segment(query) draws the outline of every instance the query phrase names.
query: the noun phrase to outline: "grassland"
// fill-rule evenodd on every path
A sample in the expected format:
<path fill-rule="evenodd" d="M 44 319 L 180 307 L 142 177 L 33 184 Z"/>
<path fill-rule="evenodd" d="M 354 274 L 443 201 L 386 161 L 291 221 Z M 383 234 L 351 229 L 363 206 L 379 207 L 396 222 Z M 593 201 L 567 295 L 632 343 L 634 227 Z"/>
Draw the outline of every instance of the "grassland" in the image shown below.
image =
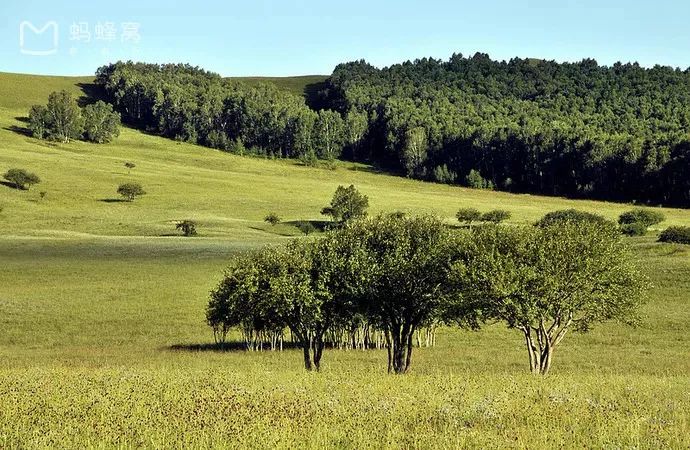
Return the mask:
<path fill-rule="evenodd" d="M 234 253 L 250 247 L 281 242 L 300 233 L 288 223 L 272 227 L 262 221 L 273 210 L 286 221 L 316 219 L 337 185 L 353 183 L 370 198 L 372 212 L 397 210 L 438 214 L 451 222 L 459 206 L 510 209 L 513 223 L 529 223 L 550 210 L 574 207 L 615 217 L 630 205 L 498 193 L 429 184 L 376 173 L 366 166 L 340 163 L 335 170 L 306 168 L 294 162 L 246 158 L 167 140 L 128 129 L 112 145 L 56 144 L 37 141 L 21 133 L 29 105 L 44 102 L 51 90 L 66 88 L 81 96 L 91 79 L 0 74 L 0 173 L 16 165 L 40 174 L 43 183 L 25 192 L 0 185 L 0 370 L 0 447 L 313 447 L 373 447 L 686 448 L 690 446 L 690 248 L 656 243 L 653 236 L 629 241 L 655 286 L 638 330 L 614 324 L 596 328 L 591 334 L 567 336 L 548 379 L 530 377 L 520 335 L 496 324 L 480 332 L 441 329 L 436 348 L 416 349 L 411 374 L 399 377 L 385 375 L 385 354 L 378 351 L 328 351 L 321 374 L 304 373 L 297 352 L 204 351 L 213 338 L 203 321 L 207 294 Z M 139 181 L 149 194 L 131 204 L 114 201 L 119 182 Z M 199 222 L 199 238 L 175 237 L 174 221 L 187 218 Z M 664 209 L 667 220 L 659 226 L 690 224 L 690 210 Z M 137 164 L 130 174 L 122 164 L 127 160 Z"/>

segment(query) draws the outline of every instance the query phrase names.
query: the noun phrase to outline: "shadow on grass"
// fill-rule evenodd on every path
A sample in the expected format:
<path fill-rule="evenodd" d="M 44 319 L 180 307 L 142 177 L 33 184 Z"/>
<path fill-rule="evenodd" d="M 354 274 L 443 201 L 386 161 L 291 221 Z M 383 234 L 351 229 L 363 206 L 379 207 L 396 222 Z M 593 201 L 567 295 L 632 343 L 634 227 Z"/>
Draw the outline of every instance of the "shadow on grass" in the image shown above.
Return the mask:
<path fill-rule="evenodd" d="M 78 98 L 77 102 L 80 107 L 83 107 L 94 103 L 99 100 L 105 101 L 105 93 L 102 87 L 97 85 L 94 83 L 77 83 L 76 86 L 78 86 L 81 90 L 84 95 Z"/>
<path fill-rule="evenodd" d="M 330 229 L 334 226 L 333 222 L 325 220 L 295 220 L 291 221 L 286 221 L 281 223 L 288 225 L 293 226 L 299 229 L 309 223 L 315 230 L 315 231 L 322 232 L 326 231 Z"/>
<path fill-rule="evenodd" d="M 284 232 L 279 232 L 281 231 L 276 230 L 272 227 L 268 228 L 264 228 L 257 226 L 249 226 L 250 229 L 263 232 L 285 237 L 294 237 L 295 235 L 290 233 Z"/>
<path fill-rule="evenodd" d="M 14 183 L 12 183 L 5 181 L 0 181 L 0 185 L 13 189 L 13 190 L 24 191 L 28 190 L 26 187 L 22 188 L 21 187 L 17 187 Z"/>
<path fill-rule="evenodd" d="M 245 342 L 241 341 L 228 341 L 223 343 L 182 344 L 176 344 L 166 347 L 166 349 L 171 351 L 194 352 L 247 352 L 248 350 Z M 298 344 L 290 342 L 283 342 L 283 349 L 293 349 L 298 348 Z M 270 345 L 264 344 L 263 351 L 270 351 Z"/>
<path fill-rule="evenodd" d="M 396 175 L 392 172 L 388 171 L 372 166 L 355 166 L 357 165 L 348 167 L 348 170 L 357 172 L 361 172 L 371 174 L 377 174 Z"/>
<path fill-rule="evenodd" d="M 109 203 L 131 203 L 127 200 L 118 198 L 102 198 L 104 199 L 99 199 L 100 202 Z"/>
<path fill-rule="evenodd" d="M 4 128 L 4 129 L 28 137 L 32 137 L 32 133 L 28 128 L 23 126 L 12 125 Z M 22 123 L 29 123 L 29 118 L 25 116 L 20 116 L 13 118 Z"/>

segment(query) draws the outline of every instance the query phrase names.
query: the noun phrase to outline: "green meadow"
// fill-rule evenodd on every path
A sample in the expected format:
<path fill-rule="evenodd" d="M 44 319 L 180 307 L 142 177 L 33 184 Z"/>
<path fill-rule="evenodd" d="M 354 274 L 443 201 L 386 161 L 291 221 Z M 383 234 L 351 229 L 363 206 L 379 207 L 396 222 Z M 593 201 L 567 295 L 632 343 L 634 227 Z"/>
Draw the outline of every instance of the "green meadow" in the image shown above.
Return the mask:
<path fill-rule="evenodd" d="M 690 225 L 690 210 L 659 208 L 667 218 L 647 236 L 627 240 L 654 286 L 638 329 L 614 323 L 598 326 L 590 334 L 569 334 L 557 354 L 549 377 L 531 376 L 521 334 L 497 324 L 476 332 L 442 328 L 435 347 L 415 349 L 411 373 L 401 376 L 386 375 L 386 351 L 326 350 L 321 373 L 305 373 L 298 350 L 274 352 L 217 351 L 204 316 L 209 291 L 218 283 L 229 260 L 238 252 L 302 236 L 294 221 L 323 219 L 319 212 L 338 185 L 353 184 L 370 199 L 370 214 L 395 211 L 436 214 L 451 223 L 458 208 L 505 209 L 513 213 L 509 224 L 529 224 L 553 209 L 578 208 L 614 219 L 632 205 L 503 193 L 432 184 L 381 173 L 366 165 L 340 162 L 333 168 L 308 168 L 296 162 L 245 157 L 165 139 L 126 127 L 113 143 L 100 145 L 78 142 L 66 144 L 39 141 L 27 136 L 25 119 L 30 105 L 45 102 L 50 91 L 68 89 L 78 96 L 89 94 L 92 77 L 79 78 L 0 74 L 0 173 L 17 166 L 40 175 L 42 182 L 25 192 L 0 184 L 0 448 L 90 447 L 367 448 L 690 448 L 690 246 L 656 243 L 656 233 L 669 225 Z M 140 183 L 148 193 L 132 203 L 118 201 L 117 186 L 128 181 Z M 304 94 L 323 77 L 265 80 Z M 175 229 L 175 222 L 185 219 L 197 221 L 199 236 L 185 239 Z M 284 220 L 274 227 L 262 220 L 272 211 Z M 128 160 L 137 166 L 130 170 L 123 166 Z"/>

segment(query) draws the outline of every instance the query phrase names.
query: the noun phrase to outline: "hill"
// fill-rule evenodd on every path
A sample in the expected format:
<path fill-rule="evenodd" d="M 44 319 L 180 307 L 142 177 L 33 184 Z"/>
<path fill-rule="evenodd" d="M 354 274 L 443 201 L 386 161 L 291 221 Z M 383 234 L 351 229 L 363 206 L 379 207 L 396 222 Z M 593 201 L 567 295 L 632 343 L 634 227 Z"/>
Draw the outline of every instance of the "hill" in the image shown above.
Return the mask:
<path fill-rule="evenodd" d="M 478 333 L 443 328 L 436 347 L 417 350 L 412 374 L 402 377 L 385 376 L 385 351 L 328 351 L 322 374 L 304 374 L 297 352 L 247 352 L 216 348 L 203 318 L 207 298 L 234 252 L 300 235 L 290 221 L 323 219 L 319 213 L 339 184 L 354 184 L 370 198 L 372 213 L 398 210 L 439 215 L 452 224 L 458 207 L 503 208 L 513 212 L 510 224 L 529 223 L 551 210 L 574 207 L 614 218 L 631 205 L 514 194 L 435 184 L 379 173 L 367 165 L 341 162 L 333 169 L 305 167 L 293 160 L 246 157 L 167 139 L 128 128 L 111 144 L 41 142 L 26 135 L 24 118 L 31 104 L 45 102 L 50 91 L 64 89 L 88 97 L 92 78 L 49 77 L 0 74 L 0 172 L 16 166 L 36 172 L 43 181 L 27 192 L 0 185 L 1 222 L 0 261 L 0 447 L 83 447 L 92 445 L 158 447 L 363 447 L 377 443 L 392 447 L 687 447 L 690 443 L 689 357 L 686 342 L 690 317 L 690 251 L 684 246 L 654 243 L 654 236 L 628 240 L 655 286 L 639 330 L 612 323 L 587 335 L 568 335 L 549 378 L 539 381 L 528 374 L 520 334 L 496 325 Z M 126 181 L 141 182 L 148 194 L 132 203 L 117 202 L 116 185 Z M 199 237 L 185 238 L 176 234 L 174 222 L 188 217 L 199 222 Z M 689 210 L 658 208 L 668 219 L 658 226 L 690 224 Z M 284 223 L 271 227 L 262 220 L 269 211 L 282 216 Z M 137 164 L 130 172 L 123 165 L 125 160 Z"/>

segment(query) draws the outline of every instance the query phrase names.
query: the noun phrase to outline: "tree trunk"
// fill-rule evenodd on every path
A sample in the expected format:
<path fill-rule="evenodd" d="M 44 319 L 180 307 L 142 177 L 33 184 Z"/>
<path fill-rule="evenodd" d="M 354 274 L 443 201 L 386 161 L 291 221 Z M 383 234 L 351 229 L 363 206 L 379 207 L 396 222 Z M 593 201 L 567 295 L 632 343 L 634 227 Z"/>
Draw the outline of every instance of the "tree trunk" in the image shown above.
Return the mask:
<path fill-rule="evenodd" d="M 393 364 L 392 343 L 391 334 L 389 330 L 388 329 L 384 331 L 387 350 L 388 360 L 388 373 L 392 373 L 393 369 Z"/>
<path fill-rule="evenodd" d="M 310 352 L 310 346 L 308 342 L 303 342 L 302 344 L 304 360 L 305 369 L 308 371 L 312 371 L 312 364 Z"/>
<path fill-rule="evenodd" d="M 313 347 L 313 359 L 314 367 L 316 371 L 320 371 L 320 362 L 324 346 L 323 337 L 320 333 L 319 335 L 315 337 L 312 347 Z"/>
<path fill-rule="evenodd" d="M 392 364 L 393 372 L 396 374 L 402 374 L 406 373 L 410 366 L 413 343 L 414 326 L 407 322 L 400 326 L 396 324 L 391 327 L 392 331 L 392 355 L 393 359 Z"/>
<path fill-rule="evenodd" d="M 530 370 L 533 374 L 548 375 L 553 359 L 554 350 L 564 337 L 572 320 L 570 317 L 567 322 L 562 326 L 558 320 L 547 330 L 542 321 L 538 327 L 525 326 L 520 328 L 524 334 L 529 357 Z"/>

